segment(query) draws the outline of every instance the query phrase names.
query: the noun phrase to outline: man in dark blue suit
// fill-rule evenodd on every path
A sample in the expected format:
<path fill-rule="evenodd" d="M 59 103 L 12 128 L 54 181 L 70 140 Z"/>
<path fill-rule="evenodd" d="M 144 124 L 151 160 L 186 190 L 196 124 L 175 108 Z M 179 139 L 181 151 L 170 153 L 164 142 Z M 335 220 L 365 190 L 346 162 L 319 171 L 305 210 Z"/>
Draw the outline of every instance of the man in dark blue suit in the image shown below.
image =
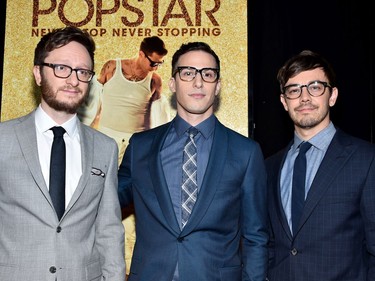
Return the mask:
<path fill-rule="evenodd" d="M 214 114 L 214 109 L 220 90 L 220 62 L 218 56 L 205 42 L 193 42 L 182 45 L 172 57 L 172 77 L 169 82 L 169 87 L 176 97 L 177 115 L 171 122 L 151 130 L 133 134 L 119 170 L 119 196 L 122 207 L 133 202 L 137 219 L 136 228 L 137 237 L 130 270 L 129 281 L 148 281 L 152 280 L 165 281 L 260 281 L 266 278 L 268 232 L 267 234 L 266 177 L 263 157 L 259 145 L 252 140 L 226 127 L 218 121 Z M 184 149 L 190 154 L 189 166 L 182 168 Z M 188 171 L 190 182 L 182 185 L 183 173 Z M 188 150 L 185 145 L 187 139 L 190 143 Z M 196 131 L 189 138 L 188 132 Z"/>
<path fill-rule="evenodd" d="M 292 120 L 295 128 L 294 139 L 286 149 L 265 160 L 268 174 L 270 230 L 270 255 L 268 277 L 270 281 L 365 281 L 375 280 L 375 146 L 362 140 L 350 136 L 334 126 L 330 119 L 330 107 L 334 106 L 338 96 L 334 72 L 328 62 L 319 55 L 310 51 L 304 51 L 287 61 L 279 71 L 277 76 L 281 90 L 280 100 Z M 302 174 L 300 169 L 305 165 L 297 160 L 297 156 L 307 141 L 309 148 L 305 154 L 306 172 L 304 181 L 297 189 L 295 176 Z M 298 192 L 302 190 L 302 203 L 298 203 Z"/>

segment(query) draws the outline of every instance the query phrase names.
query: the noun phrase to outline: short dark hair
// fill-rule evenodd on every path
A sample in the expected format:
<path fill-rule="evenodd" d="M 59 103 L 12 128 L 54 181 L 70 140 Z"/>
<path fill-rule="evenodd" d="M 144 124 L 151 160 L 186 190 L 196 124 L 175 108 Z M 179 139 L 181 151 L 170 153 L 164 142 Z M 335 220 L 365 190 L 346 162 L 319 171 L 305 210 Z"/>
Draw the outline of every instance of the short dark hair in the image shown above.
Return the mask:
<path fill-rule="evenodd" d="M 165 56 L 168 52 L 163 41 L 163 40 L 156 36 L 151 36 L 153 37 L 148 37 L 144 38 L 140 45 L 140 50 L 146 54 L 146 55 L 151 56 L 155 51 L 158 55 L 162 56 Z"/>
<path fill-rule="evenodd" d="M 309 50 L 305 50 L 290 58 L 279 70 L 277 75 L 277 79 L 280 85 L 281 92 L 283 92 L 283 89 L 288 80 L 302 72 L 318 68 L 322 68 L 328 80 L 328 82 L 332 87 L 336 87 L 336 76 L 334 70 L 330 64 L 325 58 L 318 54 Z"/>
<path fill-rule="evenodd" d="M 190 43 L 182 44 L 180 47 L 174 54 L 172 58 L 172 76 L 173 76 L 176 70 L 177 64 L 178 61 L 181 56 L 191 51 L 203 51 L 213 56 L 216 62 L 217 68 L 219 69 L 218 76 L 220 72 L 220 60 L 216 53 L 214 51 L 207 43 L 201 42 L 188 42 Z"/>
<path fill-rule="evenodd" d="M 95 43 L 91 36 L 87 32 L 80 29 L 72 26 L 67 27 L 55 29 L 49 33 L 43 36 L 37 45 L 35 49 L 34 56 L 34 65 L 39 65 L 43 63 L 49 52 L 66 45 L 74 41 L 83 45 L 87 50 L 91 58 L 93 67 L 94 67 L 94 61 Z"/>

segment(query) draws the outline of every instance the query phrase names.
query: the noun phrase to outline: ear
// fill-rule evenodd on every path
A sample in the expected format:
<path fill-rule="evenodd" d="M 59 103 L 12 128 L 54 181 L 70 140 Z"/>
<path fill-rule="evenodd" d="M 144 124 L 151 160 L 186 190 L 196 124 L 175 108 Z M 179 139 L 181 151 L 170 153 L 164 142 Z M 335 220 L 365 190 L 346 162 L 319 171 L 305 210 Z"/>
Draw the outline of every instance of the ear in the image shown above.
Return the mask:
<path fill-rule="evenodd" d="M 42 79 L 40 71 L 41 71 L 40 66 L 38 65 L 34 65 L 33 70 L 33 72 L 36 84 L 39 86 L 41 86 L 41 83 Z"/>
<path fill-rule="evenodd" d="M 285 110 L 288 111 L 288 106 L 284 95 L 282 93 L 280 96 L 280 100 Z"/>
<path fill-rule="evenodd" d="M 176 81 L 174 77 L 171 77 L 168 83 L 169 88 L 172 93 L 175 93 L 176 91 L 176 84 L 175 86 Z"/>
<path fill-rule="evenodd" d="M 329 106 L 332 107 L 334 106 L 337 100 L 338 96 L 338 88 L 334 87 L 333 89 L 332 87 L 332 91 L 329 99 Z"/>
<path fill-rule="evenodd" d="M 219 93 L 221 88 L 221 80 L 219 79 L 216 85 L 215 94 L 216 97 Z"/>

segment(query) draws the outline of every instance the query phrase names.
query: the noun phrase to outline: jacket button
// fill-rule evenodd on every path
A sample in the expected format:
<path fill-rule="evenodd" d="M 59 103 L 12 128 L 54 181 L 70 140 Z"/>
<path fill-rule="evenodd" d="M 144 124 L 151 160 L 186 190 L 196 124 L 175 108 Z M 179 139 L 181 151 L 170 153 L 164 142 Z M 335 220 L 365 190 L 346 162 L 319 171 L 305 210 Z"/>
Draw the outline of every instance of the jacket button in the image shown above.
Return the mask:
<path fill-rule="evenodd" d="M 291 251 L 291 254 L 294 256 L 296 256 L 298 253 L 297 249 L 295 248 L 294 247 Z"/>
<path fill-rule="evenodd" d="M 58 234 L 59 233 L 60 233 L 62 229 L 59 225 L 56 230 Z"/>
<path fill-rule="evenodd" d="M 52 266 L 49 268 L 49 271 L 52 273 L 56 273 L 56 267 Z"/>
<path fill-rule="evenodd" d="M 185 237 L 179 237 L 177 238 L 178 242 L 181 242 L 179 243 L 183 242 L 184 238 Z"/>

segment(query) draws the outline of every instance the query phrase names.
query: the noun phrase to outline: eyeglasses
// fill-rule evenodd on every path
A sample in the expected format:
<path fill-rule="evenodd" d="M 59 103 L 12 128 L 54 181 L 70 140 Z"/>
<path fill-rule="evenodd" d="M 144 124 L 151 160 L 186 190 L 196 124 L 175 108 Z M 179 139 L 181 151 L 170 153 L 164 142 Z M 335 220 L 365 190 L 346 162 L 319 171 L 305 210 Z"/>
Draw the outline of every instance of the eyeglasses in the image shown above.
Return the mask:
<path fill-rule="evenodd" d="M 146 58 L 147 58 L 150 63 L 150 67 L 156 67 L 161 66 L 164 62 L 164 60 L 160 62 L 156 62 L 150 59 L 146 53 L 144 53 Z"/>
<path fill-rule="evenodd" d="M 316 97 L 323 95 L 327 87 L 331 89 L 332 89 L 332 85 L 331 87 L 327 82 L 318 81 L 317 79 L 317 81 L 313 81 L 306 85 L 294 84 L 289 85 L 284 87 L 283 89 L 283 93 L 287 99 L 296 99 L 300 97 L 302 93 L 302 87 L 306 87 L 307 91 L 311 96 Z"/>
<path fill-rule="evenodd" d="M 90 70 L 78 68 L 74 69 L 72 67 L 62 64 L 43 63 L 39 64 L 42 66 L 46 66 L 52 68 L 55 76 L 59 78 L 68 78 L 72 73 L 74 70 L 76 73 L 77 79 L 82 82 L 89 83 L 93 77 L 95 73 L 95 72 Z"/>
<path fill-rule="evenodd" d="M 210 83 L 213 83 L 217 81 L 219 77 L 219 69 L 213 68 L 207 68 L 197 69 L 194 67 L 186 66 L 182 66 L 177 68 L 173 75 L 174 76 L 178 73 L 181 80 L 184 81 L 189 82 L 195 79 L 196 75 L 199 73 L 201 76 L 203 81 Z"/>

